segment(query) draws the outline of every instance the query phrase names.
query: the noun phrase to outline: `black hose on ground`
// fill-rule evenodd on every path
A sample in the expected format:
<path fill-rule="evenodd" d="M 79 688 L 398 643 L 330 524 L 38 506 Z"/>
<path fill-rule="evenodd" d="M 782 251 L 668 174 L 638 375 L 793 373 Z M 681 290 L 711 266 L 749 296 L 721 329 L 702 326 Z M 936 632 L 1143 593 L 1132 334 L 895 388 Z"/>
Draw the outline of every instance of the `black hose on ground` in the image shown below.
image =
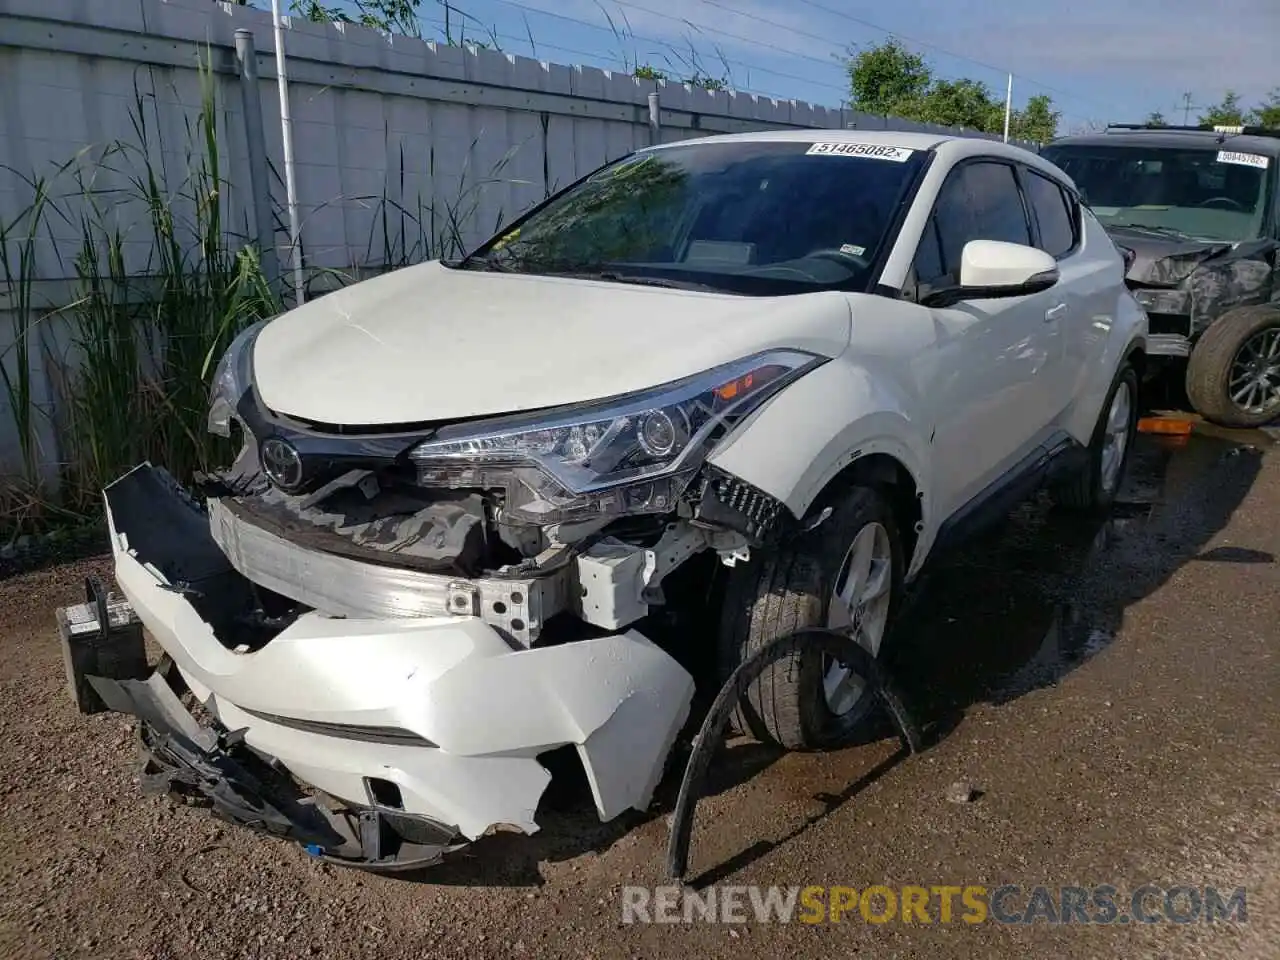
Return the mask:
<path fill-rule="evenodd" d="M 731 713 L 748 686 L 773 664 L 800 651 L 810 651 L 826 654 L 847 666 L 865 682 L 867 691 L 883 705 L 896 727 L 904 750 L 911 755 L 923 749 L 921 735 L 884 670 L 868 652 L 847 634 L 820 628 L 809 628 L 779 638 L 761 649 L 737 667 L 719 691 L 698 732 L 686 767 L 672 819 L 667 854 L 667 871 L 670 878 L 679 881 L 686 874 L 694 813 L 711 760 L 722 741 Z"/>

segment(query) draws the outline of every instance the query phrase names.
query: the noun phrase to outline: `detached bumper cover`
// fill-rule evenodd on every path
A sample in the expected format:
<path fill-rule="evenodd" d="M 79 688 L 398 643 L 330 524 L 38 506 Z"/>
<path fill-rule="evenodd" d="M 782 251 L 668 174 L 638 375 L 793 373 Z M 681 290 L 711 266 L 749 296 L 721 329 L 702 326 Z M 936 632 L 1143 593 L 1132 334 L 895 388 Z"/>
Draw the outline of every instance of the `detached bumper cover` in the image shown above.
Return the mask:
<path fill-rule="evenodd" d="M 535 833 L 534 811 L 550 777 L 537 755 L 572 743 L 578 751 L 601 819 L 610 820 L 630 808 L 647 808 L 675 738 L 686 720 L 693 691 L 693 679 L 676 661 L 636 631 L 545 648 L 515 650 L 492 628 L 475 618 L 330 619 L 314 612 L 304 614 L 258 650 L 236 646 L 234 606 L 253 594 L 249 583 L 230 567 L 210 536 L 207 516 L 161 471 L 143 465 L 104 490 L 118 585 L 146 628 L 167 653 L 196 697 L 252 750 L 275 761 L 295 779 L 356 807 L 370 807 L 374 781 L 394 783 L 401 800 L 396 812 L 424 819 L 472 840 L 499 826 Z"/>
<path fill-rule="evenodd" d="M 304 845 L 312 855 L 335 862 L 386 871 L 413 869 L 434 864 L 465 844 L 454 828 L 376 806 L 331 808 L 304 792 L 270 759 L 242 746 L 240 734 L 201 726 L 184 707 L 163 672 L 158 671 L 145 681 L 90 677 L 90 682 L 109 708 L 139 717 L 139 741 L 147 760 L 142 779 L 143 793 L 193 793 L 209 803 L 214 814 L 223 820 Z"/>

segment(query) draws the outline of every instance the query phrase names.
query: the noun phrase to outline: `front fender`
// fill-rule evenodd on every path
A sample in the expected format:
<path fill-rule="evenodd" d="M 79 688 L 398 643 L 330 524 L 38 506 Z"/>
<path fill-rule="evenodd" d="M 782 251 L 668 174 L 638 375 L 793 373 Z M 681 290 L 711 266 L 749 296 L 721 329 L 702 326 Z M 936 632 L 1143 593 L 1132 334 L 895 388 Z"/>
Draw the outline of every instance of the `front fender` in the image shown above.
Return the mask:
<path fill-rule="evenodd" d="M 911 474 L 916 484 L 926 525 L 930 522 L 930 492 L 928 479 L 928 439 L 906 391 L 884 376 L 873 377 L 868 370 L 841 357 L 814 370 L 784 390 L 739 427 L 709 458 L 711 463 L 749 483 L 785 504 L 794 515 L 802 518 L 822 491 L 842 470 L 859 457 L 878 452 L 893 457 Z"/>
<path fill-rule="evenodd" d="M 1101 317 L 1095 318 L 1088 333 L 1090 343 L 1086 353 L 1085 373 L 1074 400 L 1066 412 L 1063 427 L 1078 442 L 1086 446 L 1090 443 L 1109 390 L 1123 359 L 1136 349 L 1145 352 L 1149 325 L 1147 314 L 1128 291 L 1120 291 L 1108 326 Z"/>

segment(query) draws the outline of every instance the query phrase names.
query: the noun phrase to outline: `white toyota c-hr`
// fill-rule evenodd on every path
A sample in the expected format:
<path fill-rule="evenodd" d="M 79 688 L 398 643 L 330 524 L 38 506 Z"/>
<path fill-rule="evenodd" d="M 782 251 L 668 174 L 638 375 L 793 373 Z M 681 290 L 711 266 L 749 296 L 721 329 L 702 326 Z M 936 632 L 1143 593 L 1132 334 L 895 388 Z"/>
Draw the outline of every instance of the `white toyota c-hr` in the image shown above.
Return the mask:
<path fill-rule="evenodd" d="M 647 806 L 701 681 L 712 687 L 761 645 L 805 626 L 837 627 L 878 656 L 903 593 L 930 557 L 1045 484 L 1069 507 L 1105 509 L 1116 493 L 1135 428 L 1147 319 L 1124 285 L 1124 260 L 1062 171 L 1031 153 L 995 142 L 925 134 L 812 131 L 714 137 L 640 150 L 563 190 L 461 261 L 413 266 L 332 293 L 241 333 L 223 356 L 213 389 L 209 429 L 243 441 L 237 461 L 190 497 L 157 469 L 143 465 L 105 490 L 119 588 L 172 662 L 148 682 L 102 681 L 116 708 L 137 712 L 154 773 L 209 796 L 224 816 L 302 841 L 318 855 L 374 867 L 425 863 L 496 828 L 532 832 L 552 753 L 577 757 L 602 819 Z M 756 680 L 737 706 L 740 729 L 794 749 L 840 744 L 868 709 L 862 678 L 825 655 L 797 653 Z M 173 691 L 179 679 L 209 712 L 203 732 Z"/>

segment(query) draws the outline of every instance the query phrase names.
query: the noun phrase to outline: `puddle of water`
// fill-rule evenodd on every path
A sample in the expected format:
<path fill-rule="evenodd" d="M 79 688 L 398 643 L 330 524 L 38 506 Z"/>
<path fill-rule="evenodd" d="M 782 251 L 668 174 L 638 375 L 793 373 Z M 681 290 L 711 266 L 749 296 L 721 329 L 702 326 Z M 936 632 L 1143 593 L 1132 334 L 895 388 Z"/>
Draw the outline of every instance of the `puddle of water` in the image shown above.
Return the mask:
<path fill-rule="evenodd" d="M 1052 685 L 1072 670 L 1103 650 L 1113 642 L 1116 636 L 1115 630 L 1101 623 L 1089 612 L 1079 607 L 1067 604 L 1058 608 L 1040 646 L 1029 660 L 1013 673 L 997 680 L 989 690 L 990 699 L 996 703 L 1007 701 L 1039 688 Z"/>
<path fill-rule="evenodd" d="M 1200 430 L 1190 437 L 1140 435 L 1116 505 L 1105 520 L 1087 521 L 1052 510 L 1043 498 L 1018 508 L 1005 525 L 933 571 L 905 620 L 888 662 L 922 720 L 936 719 L 977 701 L 1002 702 L 1054 683 L 1115 641 L 1126 606 L 1160 586 L 1175 569 L 1205 553 L 1204 543 L 1221 527 L 1251 483 L 1260 453 L 1273 439 L 1260 431 Z M 1269 562 L 1272 557 L 1250 554 L 1250 562 Z M 1204 559 L 1220 559 L 1210 551 Z"/>
<path fill-rule="evenodd" d="M 1280 439 L 1280 427 L 1270 426 L 1253 429 L 1237 429 L 1222 427 L 1197 419 L 1194 425 L 1194 436 L 1211 437 L 1242 446 L 1272 447 Z"/>

